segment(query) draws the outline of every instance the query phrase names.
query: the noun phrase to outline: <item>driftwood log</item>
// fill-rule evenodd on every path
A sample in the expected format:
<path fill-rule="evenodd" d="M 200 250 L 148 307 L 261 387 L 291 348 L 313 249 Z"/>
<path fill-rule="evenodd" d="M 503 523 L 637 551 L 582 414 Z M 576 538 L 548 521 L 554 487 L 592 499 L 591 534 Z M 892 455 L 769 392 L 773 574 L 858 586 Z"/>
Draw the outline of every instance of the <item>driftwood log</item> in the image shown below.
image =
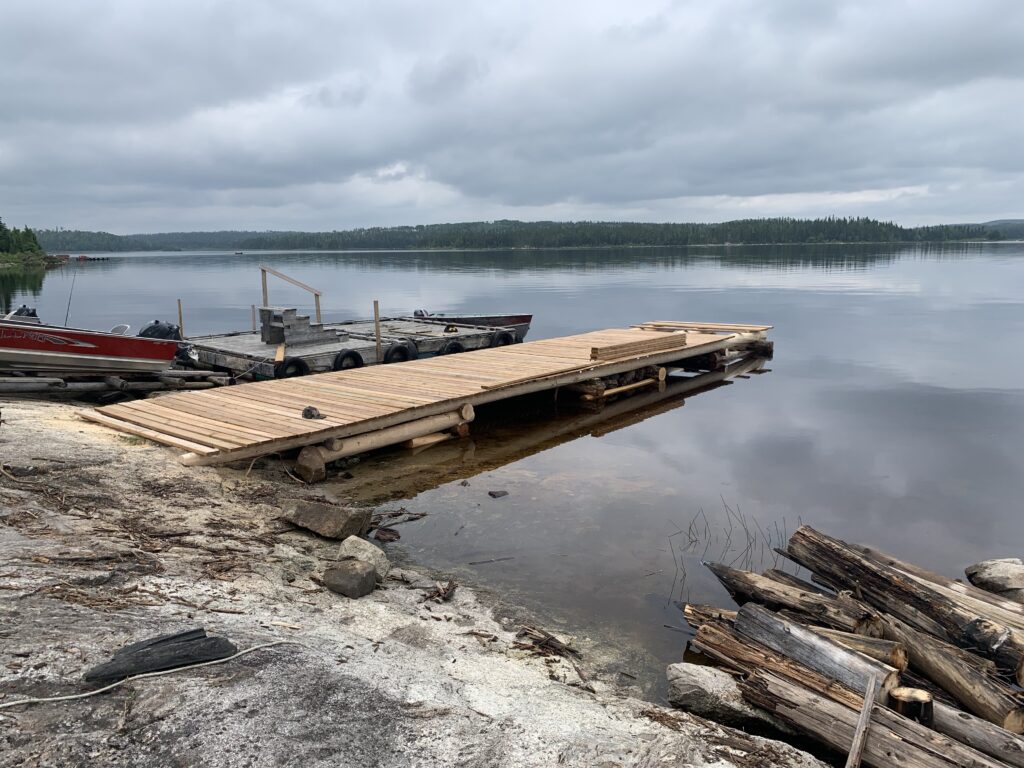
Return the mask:
<path fill-rule="evenodd" d="M 739 609 L 734 627 L 737 633 L 855 691 L 862 691 L 868 679 L 874 679 L 876 687 L 881 690 L 880 702 L 885 703 L 885 692 L 899 685 L 899 670 L 855 651 L 796 623 L 787 621 L 759 605 L 748 603 Z"/>
<path fill-rule="evenodd" d="M 852 709 L 860 707 L 860 696 L 846 687 L 740 635 L 723 622 L 700 625 L 692 647 L 726 667 L 749 675 L 761 670 L 786 679 L 794 684 Z M 1024 738 L 936 699 L 933 703 L 934 721 L 932 726 L 935 730 L 1016 768 L 1024 768 Z M 850 746 L 846 744 L 840 748 L 844 751 Z"/>
<path fill-rule="evenodd" d="M 902 673 L 908 666 L 908 652 L 902 643 L 889 639 L 876 638 L 815 626 L 807 626 L 809 630 L 892 667 Z"/>
<path fill-rule="evenodd" d="M 914 629 L 895 617 L 884 616 L 885 637 L 900 643 L 907 649 L 911 666 L 948 693 L 969 711 L 1014 733 L 1024 732 L 1024 710 L 1012 688 L 991 676 L 985 660 Z"/>
<path fill-rule="evenodd" d="M 968 746 L 927 728 L 884 707 L 876 706 L 872 713 L 872 719 L 863 752 L 863 763 L 874 768 L 966 768 L 1005 768 L 1005 764 Z M 815 739 L 843 753 L 849 750 L 853 742 L 862 697 L 855 697 L 856 707 L 845 705 L 769 672 L 757 671 L 741 683 L 741 691 L 749 702 L 774 714 Z"/>
<path fill-rule="evenodd" d="M 825 575 L 828 580 L 848 588 L 876 608 L 892 615 L 914 628 L 965 648 L 976 649 L 989 656 L 1020 683 L 1024 680 L 1024 631 L 1016 632 L 1001 622 L 987 620 L 986 613 L 995 613 L 994 605 L 983 614 L 978 608 L 987 604 L 971 599 L 957 599 L 949 589 L 942 590 L 910 575 L 904 571 L 869 558 L 844 542 L 827 536 L 806 525 L 798 529 L 790 539 L 786 552 L 790 557 L 808 569 Z M 984 625 L 977 624 L 977 619 L 984 619 Z"/>
<path fill-rule="evenodd" d="M 755 573 L 737 570 L 720 564 L 707 564 L 707 566 L 738 602 L 753 601 L 774 608 L 786 608 L 808 616 L 812 621 L 845 631 L 880 638 L 882 630 L 881 623 L 875 611 L 858 601 L 845 595 L 830 596 L 793 587 Z"/>

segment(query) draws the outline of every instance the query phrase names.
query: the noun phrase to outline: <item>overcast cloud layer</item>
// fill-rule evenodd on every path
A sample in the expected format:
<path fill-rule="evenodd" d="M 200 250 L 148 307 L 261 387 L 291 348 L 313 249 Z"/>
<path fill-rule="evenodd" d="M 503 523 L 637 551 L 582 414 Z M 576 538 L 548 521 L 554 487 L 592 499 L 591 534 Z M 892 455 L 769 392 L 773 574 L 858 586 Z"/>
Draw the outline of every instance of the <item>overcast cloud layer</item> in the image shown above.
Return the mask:
<path fill-rule="evenodd" d="M 149 0 L 6 0 L 0 19 L 0 216 L 13 225 L 101 229 L 120 233 L 190 229 L 325 229 L 502 218 L 686 221 L 779 215 L 869 215 L 910 224 L 1024 217 L 1024 4 L 1018 0 L 947 2 L 903 0 L 681 0 L 677 2 L 400 2 Z"/>

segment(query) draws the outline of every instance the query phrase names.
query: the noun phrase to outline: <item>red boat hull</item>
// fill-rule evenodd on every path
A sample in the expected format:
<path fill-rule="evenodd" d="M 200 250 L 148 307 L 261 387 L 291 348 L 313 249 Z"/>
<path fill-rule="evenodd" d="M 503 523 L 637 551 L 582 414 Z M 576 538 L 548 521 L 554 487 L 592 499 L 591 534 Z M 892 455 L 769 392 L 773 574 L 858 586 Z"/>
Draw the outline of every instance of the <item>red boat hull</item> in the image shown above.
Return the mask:
<path fill-rule="evenodd" d="M 0 320 L 0 370 L 13 370 L 29 372 L 99 373 L 149 372 L 167 369 L 177 352 L 179 341 L 145 338 L 39 324 Z"/>

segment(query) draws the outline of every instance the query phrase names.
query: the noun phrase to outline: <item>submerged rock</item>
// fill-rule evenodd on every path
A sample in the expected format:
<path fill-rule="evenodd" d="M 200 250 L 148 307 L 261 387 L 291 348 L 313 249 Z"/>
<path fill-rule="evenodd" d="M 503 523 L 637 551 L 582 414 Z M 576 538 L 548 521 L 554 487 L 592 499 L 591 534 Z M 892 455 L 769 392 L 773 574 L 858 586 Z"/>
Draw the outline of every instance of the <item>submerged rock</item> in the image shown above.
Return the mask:
<path fill-rule="evenodd" d="M 339 560 L 350 558 L 369 564 L 374 568 L 377 580 L 382 582 L 387 576 L 391 567 L 390 561 L 382 550 L 370 542 L 357 536 L 350 536 L 343 541 L 338 550 L 338 556 Z"/>
<path fill-rule="evenodd" d="M 327 538 L 344 539 L 348 537 L 365 535 L 369 529 L 372 511 L 368 508 L 344 507 L 312 501 L 297 501 L 284 513 L 283 518 L 295 525 L 312 531 Z"/>
<path fill-rule="evenodd" d="M 376 572 L 371 564 L 358 560 L 352 559 L 341 561 L 336 567 L 326 570 L 323 577 L 324 585 L 331 591 L 350 598 L 357 598 L 370 594 L 376 587 Z"/>

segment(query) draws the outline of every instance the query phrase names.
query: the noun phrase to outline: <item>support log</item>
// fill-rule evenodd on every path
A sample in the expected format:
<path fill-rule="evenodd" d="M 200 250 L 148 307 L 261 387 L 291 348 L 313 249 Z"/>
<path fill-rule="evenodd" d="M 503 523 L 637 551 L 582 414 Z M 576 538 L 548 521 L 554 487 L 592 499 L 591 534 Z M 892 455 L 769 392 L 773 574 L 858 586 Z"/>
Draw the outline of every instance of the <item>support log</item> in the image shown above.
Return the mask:
<path fill-rule="evenodd" d="M 965 768 L 1006 768 L 1004 764 L 980 752 L 882 707 L 876 707 L 863 754 L 863 763 L 874 768 Z M 850 748 L 858 719 L 858 711 L 770 673 L 758 671 L 741 684 L 741 691 L 749 702 L 774 714 L 818 741 L 842 752 Z"/>
<path fill-rule="evenodd" d="M 332 461 L 403 442 L 439 431 L 456 427 L 461 423 L 472 421 L 475 415 L 473 407 L 467 403 L 457 411 L 427 417 L 365 434 L 342 439 L 339 446 L 337 440 L 331 440 L 328 444 L 307 446 L 302 448 L 295 465 L 296 472 L 307 482 L 318 482 L 326 477 L 326 464 Z"/>
<path fill-rule="evenodd" d="M 773 608 L 787 608 L 812 617 L 813 621 L 841 630 L 880 638 L 883 629 L 876 613 L 864 604 L 845 595 L 829 596 L 796 588 L 751 572 L 736 570 L 720 564 L 706 564 L 738 602 L 753 600 Z"/>
<path fill-rule="evenodd" d="M 977 620 L 984 618 L 975 605 L 969 606 L 895 568 L 865 557 L 845 542 L 827 536 L 805 525 L 793 534 L 787 548 L 788 555 L 808 569 L 824 575 L 830 581 L 852 590 L 876 608 L 892 615 L 914 628 L 964 648 L 979 650 L 1013 675 L 1018 684 L 1024 681 L 1024 632 L 1016 632 L 998 622 L 986 621 L 980 627 Z"/>
<path fill-rule="evenodd" d="M 868 679 L 875 681 L 875 686 L 881 690 L 880 701 L 885 704 L 886 691 L 899 685 L 899 673 L 897 669 L 852 650 L 830 639 L 817 634 L 798 624 L 784 620 L 761 606 L 748 603 L 739 609 L 734 627 L 737 633 L 790 659 L 855 691 L 862 691 Z"/>

